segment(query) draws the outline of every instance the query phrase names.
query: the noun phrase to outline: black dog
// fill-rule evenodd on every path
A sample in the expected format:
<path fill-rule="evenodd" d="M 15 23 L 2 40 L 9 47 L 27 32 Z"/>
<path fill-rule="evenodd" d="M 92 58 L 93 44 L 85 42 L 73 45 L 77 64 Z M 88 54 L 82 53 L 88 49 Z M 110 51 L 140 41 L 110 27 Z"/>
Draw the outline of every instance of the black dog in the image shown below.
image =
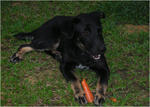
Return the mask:
<path fill-rule="evenodd" d="M 103 18 L 105 17 L 104 13 L 100 12 L 94 12 L 86 14 L 81 14 L 77 16 L 57 16 L 47 22 L 37 29 L 32 32 L 28 33 L 20 33 L 14 36 L 16 37 L 16 38 L 24 40 L 25 39 L 30 39 L 33 41 L 29 44 L 27 44 L 21 45 L 17 52 L 11 57 L 11 62 L 15 62 L 20 61 L 25 53 L 31 51 L 35 50 L 38 51 L 44 51 L 49 54 L 51 55 L 60 62 L 60 70 L 66 80 L 71 82 L 71 86 L 74 92 L 75 96 L 75 97 L 79 102 L 79 103 L 83 104 L 87 103 L 87 102 L 85 98 L 84 93 L 81 87 L 79 79 L 74 75 L 73 71 L 75 67 L 76 66 L 80 64 L 87 66 L 91 69 L 96 72 L 98 77 L 98 81 L 96 91 L 94 102 L 96 105 L 100 105 L 105 99 L 106 90 L 108 85 L 109 71 L 104 54 L 105 50 L 106 50 L 104 42 L 102 35 L 102 27 L 99 19 Z"/>

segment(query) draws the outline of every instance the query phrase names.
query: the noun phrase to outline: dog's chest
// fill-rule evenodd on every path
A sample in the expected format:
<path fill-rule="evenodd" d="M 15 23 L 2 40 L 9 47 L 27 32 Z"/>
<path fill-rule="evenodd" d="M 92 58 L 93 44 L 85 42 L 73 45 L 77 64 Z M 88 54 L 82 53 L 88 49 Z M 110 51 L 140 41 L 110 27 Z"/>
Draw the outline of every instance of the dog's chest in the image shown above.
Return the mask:
<path fill-rule="evenodd" d="M 78 65 L 74 67 L 78 69 L 89 69 L 89 67 L 87 66 L 85 66 L 81 64 Z"/>

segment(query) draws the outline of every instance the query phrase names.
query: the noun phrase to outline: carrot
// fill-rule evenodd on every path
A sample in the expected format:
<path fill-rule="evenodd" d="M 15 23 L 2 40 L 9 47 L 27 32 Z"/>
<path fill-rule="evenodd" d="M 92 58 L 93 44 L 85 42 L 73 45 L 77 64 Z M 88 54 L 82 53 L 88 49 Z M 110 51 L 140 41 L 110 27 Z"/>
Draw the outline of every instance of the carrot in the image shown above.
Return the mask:
<path fill-rule="evenodd" d="M 110 98 L 113 102 L 117 102 L 117 99 L 115 98 Z"/>
<path fill-rule="evenodd" d="M 89 88 L 88 84 L 87 84 L 85 79 L 83 79 L 81 85 L 82 83 L 82 86 L 84 90 L 86 98 L 89 103 L 92 103 L 94 99 L 93 95 Z"/>

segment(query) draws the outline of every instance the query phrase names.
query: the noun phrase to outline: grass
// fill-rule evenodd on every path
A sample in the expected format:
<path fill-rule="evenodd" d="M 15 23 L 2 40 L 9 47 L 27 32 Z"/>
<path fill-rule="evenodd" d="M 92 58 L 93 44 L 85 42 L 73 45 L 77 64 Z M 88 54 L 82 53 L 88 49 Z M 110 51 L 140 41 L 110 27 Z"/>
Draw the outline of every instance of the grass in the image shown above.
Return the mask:
<path fill-rule="evenodd" d="M 99 8 L 97 9 L 103 11 L 108 14 L 106 15 L 109 17 L 111 17 L 111 20 L 115 21 L 116 24 L 120 24 L 124 23 L 123 24 L 127 23 L 136 24 L 148 24 L 149 22 L 149 13 L 148 15 L 149 9 L 148 10 L 149 6 L 149 3 L 147 2 L 142 1 L 138 2 L 132 1 L 128 1 L 124 2 L 120 1 L 115 2 L 111 1 L 107 2 L 104 1 L 99 3 Z"/>
<path fill-rule="evenodd" d="M 148 20 L 147 16 L 142 17 L 138 17 L 138 15 L 147 14 L 147 2 L 142 2 L 143 9 L 139 2 L 133 2 L 128 6 L 130 2 L 99 2 L 91 1 L 89 2 L 2 2 L 1 14 L 2 16 L 1 23 L 2 25 L 1 48 L 1 104 L 3 106 L 13 105 L 14 106 L 24 106 L 49 105 L 65 106 L 69 105 L 80 106 L 74 99 L 73 95 L 73 91 L 71 90 L 70 83 L 66 83 L 66 82 L 62 75 L 59 71 L 59 63 L 44 53 L 40 52 L 34 52 L 27 54 L 22 62 L 15 64 L 9 62 L 10 56 L 15 52 L 19 45 L 26 43 L 29 43 L 29 41 L 18 41 L 11 35 L 13 35 L 22 31 L 28 32 L 33 30 L 38 27 L 46 21 L 51 18 L 57 15 L 76 15 L 80 13 L 93 11 L 96 10 L 103 10 L 107 15 L 106 19 L 102 20 L 103 26 L 103 33 L 107 49 L 106 55 L 108 64 L 110 68 L 111 72 L 107 94 L 106 102 L 103 104 L 106 106 L 145 106 L 149 105 L 149 79 L 148 81 L 149 69 L 148 61 L 149 53 L 149 33 L 141 30 L 132 32 L 127 31 L 131 28 L 126 28 L 124 24 L 148 24 L 147 20 Z M 86 78 L 89 85 L 92 91 L 95 91 L 96 81 L 97 79 L 95 73 L 90 71 L 77 69 L 76 73 L 81 79 Z M 129 10 L 121 9 L 118 9 L 125 3 Z M 111 96 L 117 99 L 117 102 L 115 103 L 110 100 Z M 137 13 L 136 7 L 136 3 L 140 11 Z M 113 10 L 109 11 L 110 6 Z M 133 12 L 129 14 L 130 10 Z M 124 16 L 120 15 L 127 14 Z M 92 104 L 86 104 L 89 105 L 94 105 Z M 139 23 L 136 21 L 139 20 Z M 114 7 L 111 5 L 115 5 Z"/>

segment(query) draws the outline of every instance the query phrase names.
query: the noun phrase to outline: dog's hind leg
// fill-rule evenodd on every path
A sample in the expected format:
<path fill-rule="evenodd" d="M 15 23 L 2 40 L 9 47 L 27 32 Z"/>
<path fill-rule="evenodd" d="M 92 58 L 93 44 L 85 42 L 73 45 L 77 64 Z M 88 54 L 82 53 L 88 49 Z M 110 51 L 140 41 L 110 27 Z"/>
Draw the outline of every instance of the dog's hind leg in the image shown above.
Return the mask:
<path fill-rule="evenodd" d="M 16 53 L 14 53 L 10 60 L 10 61 L 15 63 L 18 62 L 23 59 L 23 55 L 26 53 L 34 50 L 39 51 L 52 51 L 53 55 L 54 53 L 55 55 L 60 57 L 59 60 L 61 60 L 61 55 L 59 51 L 56 51 L 57 47 L 58 49 L 59 43 L 60 42 L 53 43 L 55 44 L 50 44 L 49 46 L 49 44 L 42 41 L 41 43 L 41 41 L 33 42 L 32 40 L 31 44 L 27 44 L 21 45 L 18 49 Z"/>
<path fill-rule="evenodd" d="M 14 53 L 10 60 L 10 61 L 15 63 L 21 60 L 22 59 L 24 54 L 28 52 L 35 50 L 34 49 L 31 44 L 23 44 L 25 45 L 21 45 L 18 49 L 16 53 Z"/>
<path fill-rule="evenodd" d="M 53 58 L 60 62 L 62 59 L 62 57 L 60 52 L 55 50 L 46 50 L 45 53 L 52 56 Z"/>

